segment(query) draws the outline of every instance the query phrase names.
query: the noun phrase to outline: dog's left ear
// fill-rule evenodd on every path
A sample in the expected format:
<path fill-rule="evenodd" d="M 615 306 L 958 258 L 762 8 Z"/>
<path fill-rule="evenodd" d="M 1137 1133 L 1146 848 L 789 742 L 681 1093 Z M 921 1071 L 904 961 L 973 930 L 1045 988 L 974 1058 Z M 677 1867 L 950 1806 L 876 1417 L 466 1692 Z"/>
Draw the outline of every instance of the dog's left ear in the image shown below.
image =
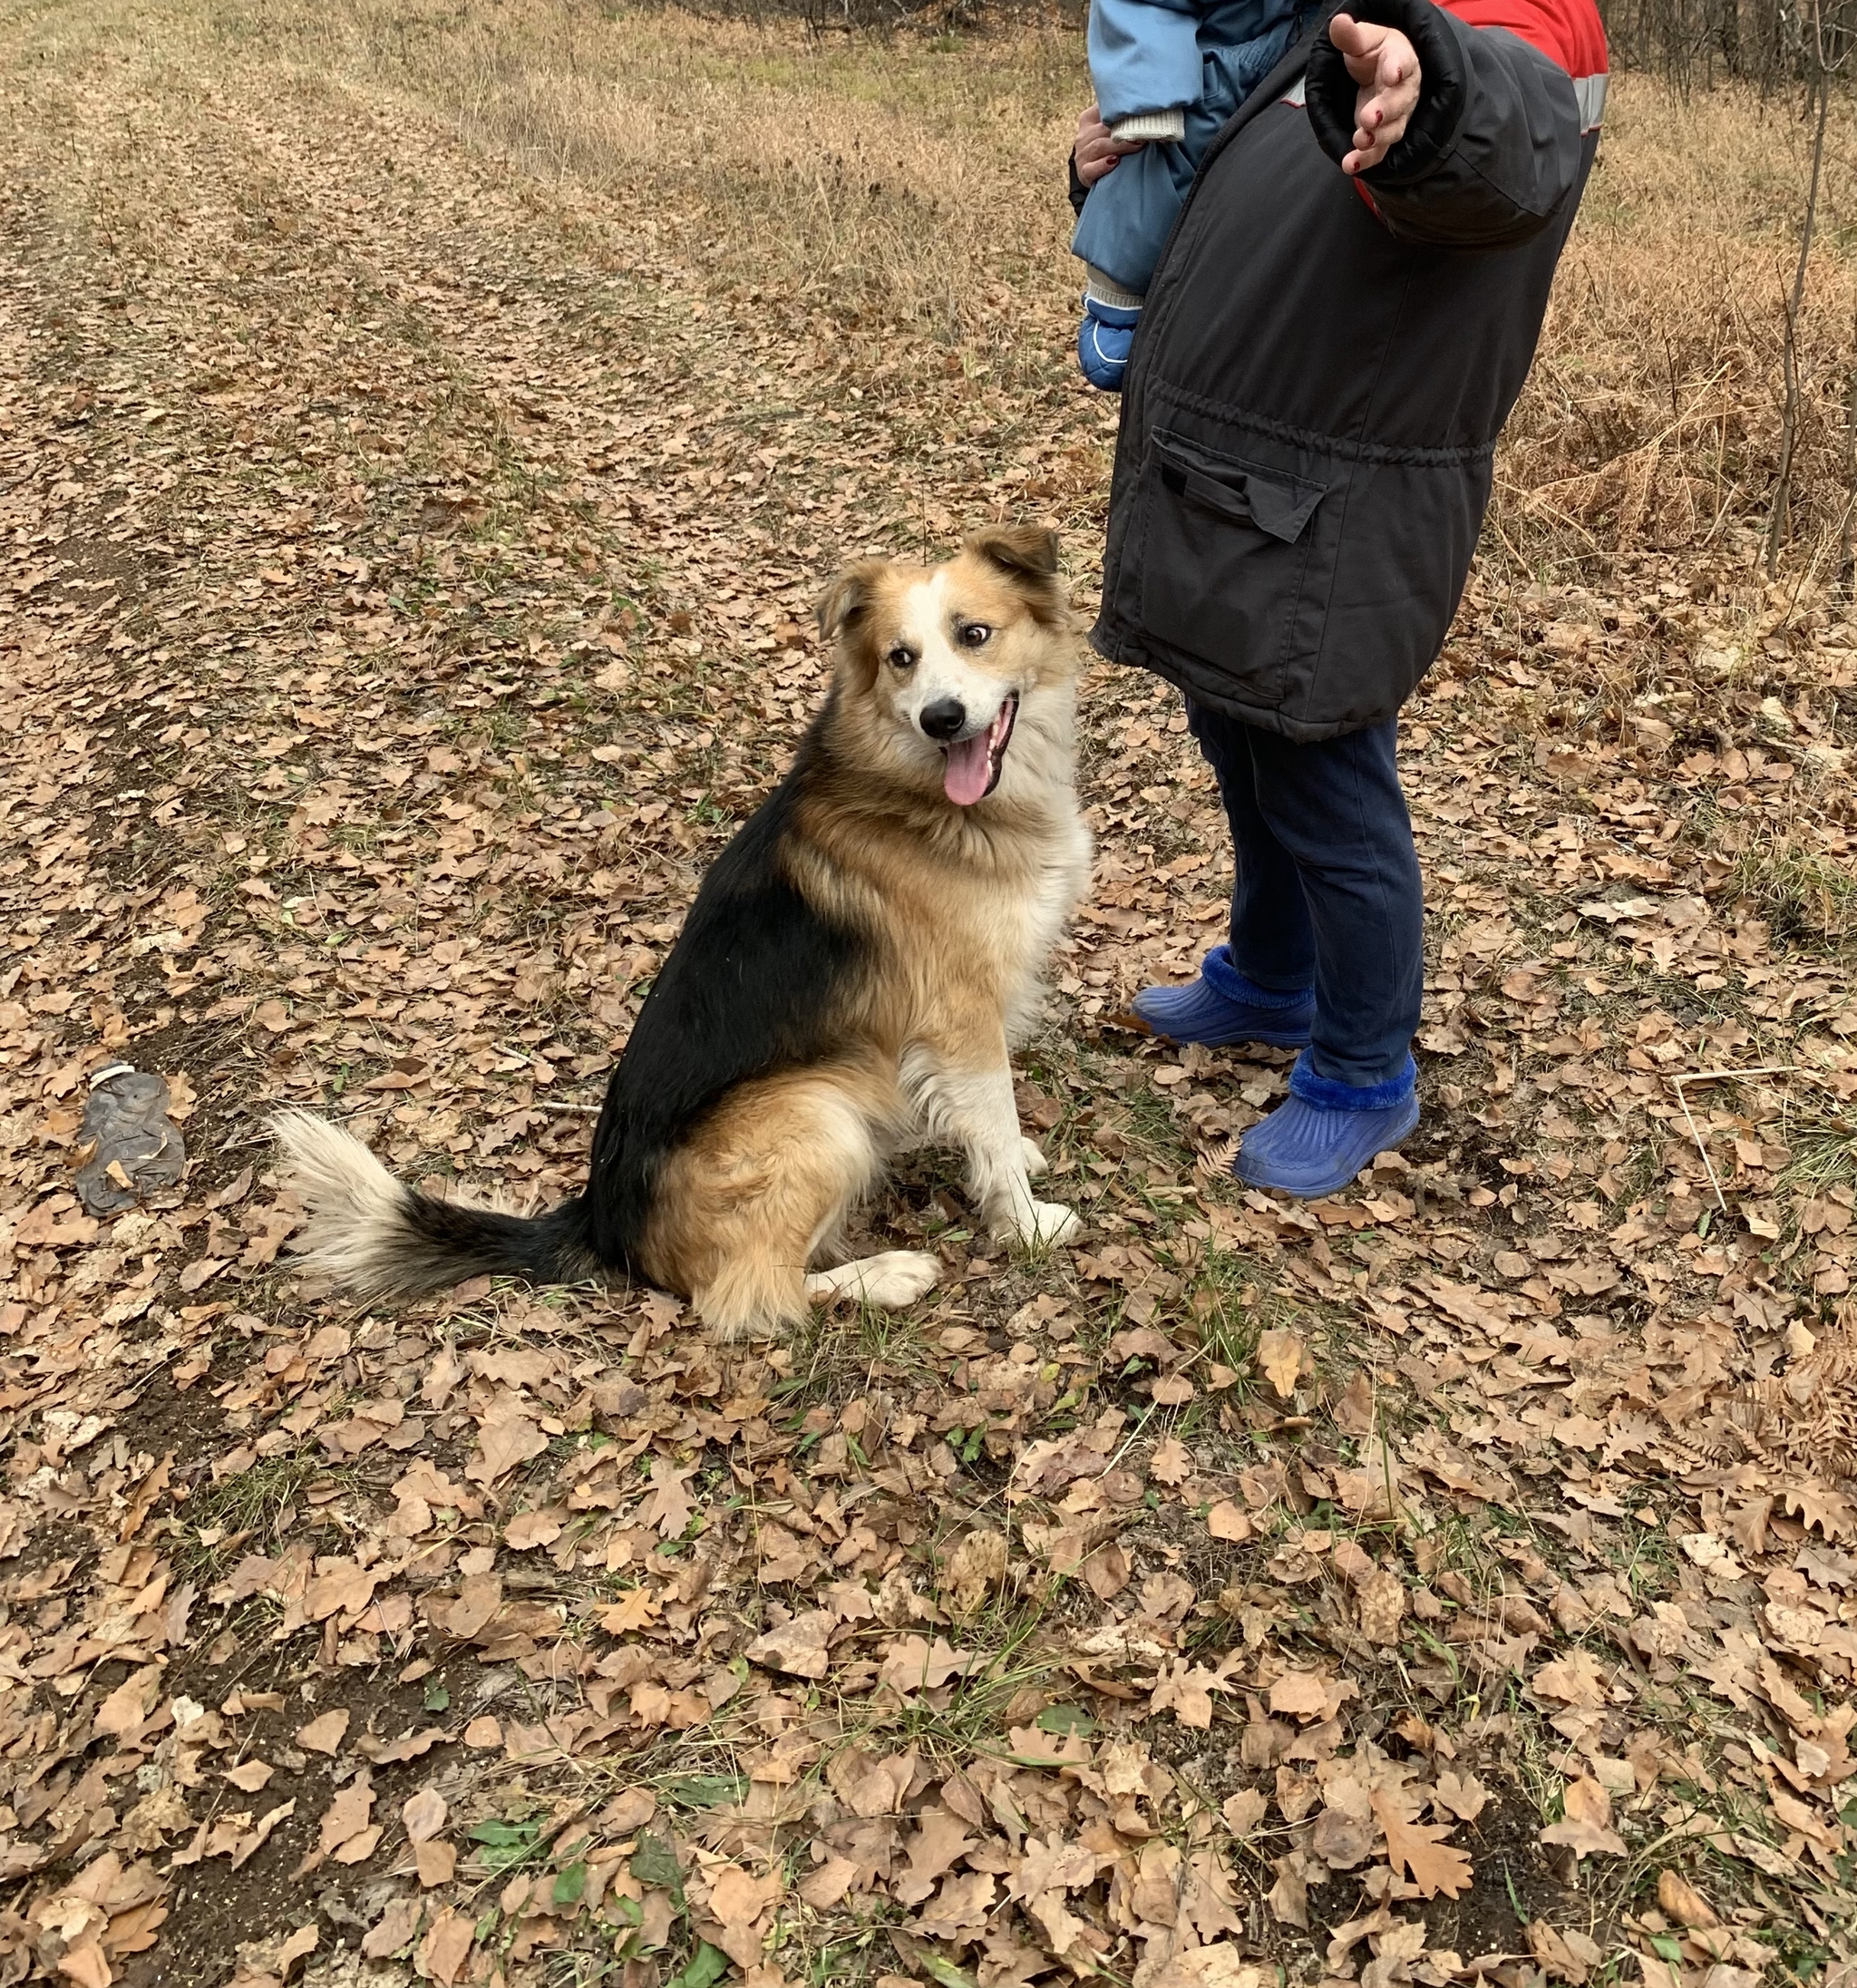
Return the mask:
<path fill-rule="evenodd" d="M 1068 598 L 1058 576 L 1058 540 L 1049 528 L 1032 526 L 989 527 L 968 535 L 964 541 L 965 551 L 985 560 L 1010 582 L 1039 620 L 1054 628 L 1069 625 Z"/>

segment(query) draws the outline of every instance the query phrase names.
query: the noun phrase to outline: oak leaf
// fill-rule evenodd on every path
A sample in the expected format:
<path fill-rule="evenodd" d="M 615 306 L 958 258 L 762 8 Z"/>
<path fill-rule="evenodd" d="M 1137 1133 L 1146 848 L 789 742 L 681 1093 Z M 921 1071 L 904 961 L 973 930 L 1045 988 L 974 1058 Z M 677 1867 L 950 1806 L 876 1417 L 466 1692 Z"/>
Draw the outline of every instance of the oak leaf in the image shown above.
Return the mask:
<path fill-rule="evenodd" d="M 1288 1400 L 1293 1396 L 1297 1379 L 1304 1365 L 1307 1349 L 1299 1335 L 1288 1329 L 1277 1329 L 1263 1333 L 1259 1340 L 1256 1356 L 1259 1366 L 1280 1399 Z"/>
<path fill-rule="evenodd" d="M 418 1971 L 423 1975 L 440 1983 L 442 1988 L 452 1988 L 470 1954 L 474 1934 L 474 1922 L 471 1917 L 448 1908 L 430 1927 L 418 1947 Z"/>
<path fill-rule="evenodd" d="M 1433 1795 L 1434 1808 L 1466 1822 L 1474 1821 L 1489 1799 L 1489 1791 L 1474 1774 L 1461 1777 L 1451 1770 L 1438 1774 Z"/>
<path fill-rule="evenodd" d="M 791 1621 L 763 1633 L 748 1646 L 744 1653 L 749 1662 L 794 1675 L 814 1679 L 824 1678 L 830 1666 L 829 1643 L 838 1619 L 829 1611 L 816 1610 L 794 1616 Z"/>
<path fill-rule="evenodd" d="M 1156 1480 L 1171 1486 L 1181 1483 L 1192 1474 L 1194 1467 L 1191 1455 L 1176 1437 L 1169 1436 L 1156 1448 L 1150 1461 L 1150 1474 Z"/>
<path fill-rule="evenodd" d="M 1335 1679 L 1317 1673 L 1287 1671 L 1272 1682 L 1269 1689 L 1269 1708 L 1274 1716 L 1286 1714 L 1304 1719 L 1333 1719 L 1344 1702 L 1358 1695 L 1358 1685 L 1351 1679 Z"/>
<path fill-rule="evenodd" d="M 339 1751 L 350 1720 L 350 1713 L 346 1709 L 337 1708 L 320 1715 L 297 1730 L 295 1737 L 297 1744 L 306 1750 L 334 1758 Z"/>
<path fill-rule="evenodd" d="M 663 1539 L 679 1538 L 688 1525 L 695 1505 L 685 1487 L 686 1480 L 696 1473 L 696 1462 L 681 1467 L 663 1457 L 654 1457 L 649 1475 L 653 1491 L 640 1515 L 639 1524 L 656 1529 Z"/>
<path fill-rule="evenodd" d="M 1608 1681 L 1596 1658 L 1588 1651 L 1578 1647 L 1565 1657 L 1551 1662 L 1535 1673 L 1531 1690 L 1539 1698 L 1590 1709 L 1600 1708 L 1608 1701 Z"/>
<path fill-rule="evenodd" d="M 902 1698 L 919 1691 L 938 1690 L 956 1675 L 964 1675 L 979 1661 L 973 1652 L 954 1649 L 938 1634 L 931 1644 L 919 1635 L 909 1635 L 895 1641 L 886 1654 L 880 1671 L 879 1684 Z"/>
<path fill-rule="evenodd" d="M 1611 1827 L 1610 1798 L 1599 1781 L 1587 1776 L 1570 1783 L 1565 1791 L 1562 1821 L 1541 1829 L 1541 1839 L 1545 1844 L 1572 1848 L 1576 1861 L 1590 1854 L 1627 1855 L 1627 1846 Z"/>
<path fill-rule="evenodd" d="M 517 1396 L 507 1392 L 492 1403 L 480 1431 L 480 1452 L 465 1466 L 464 1476 L 488 1486 L 523 1463 L 545 1452 L 549 1441 L 540 1426 L 524 1413 Z"/>
<path fill-rule="evenodd" d="M 355 1563 L 344 1559 L 332 1559 L 322 1563 L 322 1571 L 309 1584 L 302 1600 L 306 1619 L 318 1623 L 339 1613 L 357 1614 L 368 1605 L 375 1587 L 391 1576 L 389 1569 L 364 1570 Z"/>
<path fill-rule="evenodd" d="M 977 1847 L 977 1839 L 967 1835 L 961 1820 L 938 1805 L 922 1811 L 918 1831 L 906 1846 L 909 1861 L 908 1870 L 892 1879 L 891 1894 L 900 1905 L 914 1906 L 929 1897 L 940 1877 L 960 1856 Z"/>
<path fill-rule="evenodd" d="M 1443 1894 L 1454 1899 L 1469 1884 L 1473 1868 L 1469 1856 L 1442 1840 L 1450 1833 L 1445 1827 L 1420 1825 L 1402 1819 L 1396 1806 L 1384 1794 L 1376 1790 L 1371 1798 L 1373 1811 L 1386 1838 L 1388 1860 L 1396 1876 L 1404 1873 L 1426 1900 Z"/>
<path fill-rule="evenodd" d="M 1214 1539 L 1236 1543 L 1242 1542 L 1251 1537 L 1254 1528 L 1249 1514 L 1234 1501 L 1226 1500 L 1212 1504 L 1207 1514 L 1208 1531 Z"/>
<path fill-rule="evenodd" d="M 444 1825 L 448 1813 L 447 1802 L 433 1788 L 426 1788 L 416 1792 L 403 1804 L 402 1817 L 409 1840 L 416 1844 L 433 1838 Z"/>

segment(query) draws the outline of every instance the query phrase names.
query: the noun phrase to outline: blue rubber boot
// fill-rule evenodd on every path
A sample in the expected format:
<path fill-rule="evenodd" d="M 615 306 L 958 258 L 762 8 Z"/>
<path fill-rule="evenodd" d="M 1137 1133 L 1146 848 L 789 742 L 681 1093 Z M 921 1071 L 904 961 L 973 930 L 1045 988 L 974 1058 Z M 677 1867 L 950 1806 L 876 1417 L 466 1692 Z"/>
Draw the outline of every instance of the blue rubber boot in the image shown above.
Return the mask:
<path fill-rule="evenodd" d="M 1113 306 L 1088 296 L 1084 299 L 1084 314 L 1078 334 L 1078 354 L 1081 369 L 1091 385 L 1112 394 L 1121 392 L 1136 324 L 1140 315 L 1139 308 Z"/>
<path fill-rule="evenodd" d="M 1376 1086 L 1354 1087 L 1320 1077 L 1312 1069 L 1307 1051 L 1292 1070 L 1288 1101 L 1244 1134 L 1233 1170 L 1239 1181 L 1307 1200 L 1318 1199 L 1344 1189 L 1380 1153 L 1394 1148 L 1415 1128 L 1420 1116 L 1415 1092 L 1415 1067 L 1409 1056 L 1400 1076 Z"/>
<path fill-rule="evenodd" d="M 1200 979 L 1186 987 L 1146 989 L 1131 1001 L 1131 1011 L 1156 1035 L 1180 1044 L 1193 1043 L 1212 1047 L 1246 1043 L 1285 1048 L 1305 1048 L 1309 1042 L 1315 1009 L 1312 989 L 1283 993 L 1260 988 L 1239 972 L 1231 961 L 1229 945 L 1221 945 L 1204 956 Z"/>

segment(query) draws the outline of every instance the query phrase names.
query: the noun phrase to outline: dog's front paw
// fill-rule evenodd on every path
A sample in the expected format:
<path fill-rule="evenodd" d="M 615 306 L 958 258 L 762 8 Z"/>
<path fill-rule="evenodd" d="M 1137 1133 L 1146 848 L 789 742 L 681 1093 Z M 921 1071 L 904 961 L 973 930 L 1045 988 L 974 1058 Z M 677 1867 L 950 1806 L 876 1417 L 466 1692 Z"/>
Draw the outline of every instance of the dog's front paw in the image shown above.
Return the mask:
<path fill-rule="evenodd" d="M 1003 1238 L 1031 1249 L 1045 1249 L 1072 1242 L 1082 1233 L 1083 1223 L 1074 1212 L 1061 1204 L 1033 1201 L 1026 1217 L 1001 1224 L 997 1233 Z"/>
<path fill-rule="evenodd" d="M 856 1293 L 869 1304 L 886 1309 L 901 1309 L 911 1305 L 935 1285 L 940 1273 L 939 1260 L 930 1252 L 890 1251 L 865 1261 L 865 1274 Z"/>
<path fill-rule="evenodd" d="M 1049 1163 L 1042 1148 L 1031 1138 L 1022 1136 L 1022 1151 L 1026 1171 L 1028 1177 L 1035 1178 L 1048 1172 Z"/>

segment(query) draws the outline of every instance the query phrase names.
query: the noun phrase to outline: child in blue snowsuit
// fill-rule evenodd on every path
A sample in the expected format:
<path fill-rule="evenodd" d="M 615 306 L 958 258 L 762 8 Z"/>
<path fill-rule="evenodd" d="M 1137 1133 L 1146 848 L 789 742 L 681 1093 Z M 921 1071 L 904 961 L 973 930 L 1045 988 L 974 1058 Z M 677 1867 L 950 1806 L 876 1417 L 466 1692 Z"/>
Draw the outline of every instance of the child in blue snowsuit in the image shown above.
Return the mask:
<path fill-rule="evenodd" d="M 1294 42 L 1307 0 L 1092 0 L 1088 34 L 1089 63 L 1101 117 L 1119 143 L 1139 145 L 1088 192 L 1071 247 L 1086 267 L 1084 319 L 1078 339 L 1080 363 L 1087 379 L 1105 391 L 1119 392 L 1136 322 L 1154 267 L 1204 152 L 1215 134 Z"/>

